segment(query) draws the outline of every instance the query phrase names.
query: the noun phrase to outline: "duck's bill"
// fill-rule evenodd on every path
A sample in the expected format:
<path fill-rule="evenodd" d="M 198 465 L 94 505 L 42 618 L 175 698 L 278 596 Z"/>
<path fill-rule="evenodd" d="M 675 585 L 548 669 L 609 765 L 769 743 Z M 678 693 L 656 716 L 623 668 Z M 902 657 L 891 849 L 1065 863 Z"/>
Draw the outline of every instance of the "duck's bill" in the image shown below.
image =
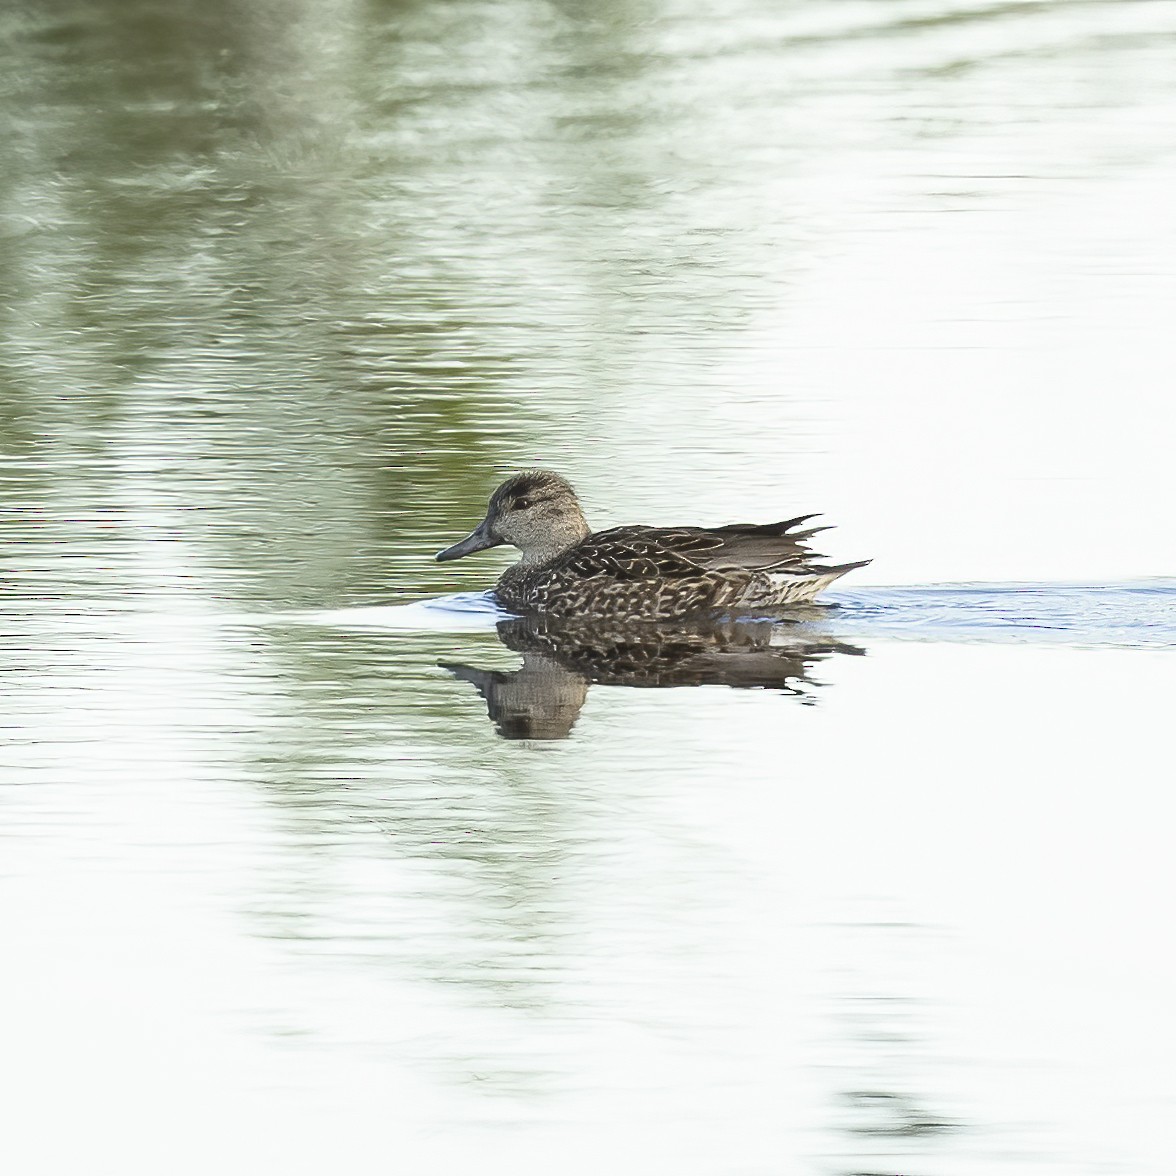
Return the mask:
<path fill-rule="evenodd" d="M 476 552 L 502 544 L 503 540 L 492 535 L 489 530 L 487 522 L 484 520 L 470 535 L 451 546 L 438 553 L 435 558 L 440 562 L 458 559 Z"/>

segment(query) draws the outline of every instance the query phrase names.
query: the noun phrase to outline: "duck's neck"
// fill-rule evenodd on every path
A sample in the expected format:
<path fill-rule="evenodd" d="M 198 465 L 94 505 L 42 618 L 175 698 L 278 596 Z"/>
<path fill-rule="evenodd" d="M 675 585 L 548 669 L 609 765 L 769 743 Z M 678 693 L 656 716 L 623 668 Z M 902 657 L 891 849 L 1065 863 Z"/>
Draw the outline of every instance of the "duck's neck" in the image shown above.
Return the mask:
<path fill-rule="evenodd" d="M 520 559 L 514 566 L 521 569 L 530 569 L 550 563 L 565 552 L 583 541 L 591 532 L 589 527 L 581 512 L 576 510 L 575 514 L 568 513 L 557 520 L 550 530 L 545 533 L 543 542 L 520 550 Z"/>

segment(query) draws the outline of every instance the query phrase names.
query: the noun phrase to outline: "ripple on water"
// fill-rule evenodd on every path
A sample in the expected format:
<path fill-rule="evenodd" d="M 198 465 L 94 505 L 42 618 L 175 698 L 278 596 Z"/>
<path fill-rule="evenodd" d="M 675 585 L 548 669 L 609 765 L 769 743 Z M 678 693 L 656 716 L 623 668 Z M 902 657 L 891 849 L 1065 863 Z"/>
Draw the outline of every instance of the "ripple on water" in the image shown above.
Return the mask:
<path fill-rule="evenodd" d="M 933 641 L 971 640 L 1045 642 L 1083 646 L 1167 647 L 1176 645 L 1176 580 L 1166 579 L 1114 584 L 978 584 L 882 587 L 839 590 L 825 598 L 833 606 L 821 627 L 834 634 L 906 638 Z M 487 631 L 511 615 L 497 607 L 490 592 L 465 592 L 400 604 L 281 615 L 279 619 L 341 627 L 369 627 L 430 632 Z"/>
<path fill-rule="evenodd" d="M 1176 645 L 1176 580 L 1165 579 L 1116 584 L 981 584 L 916 587 L 883 587 L 839 591 L 828 598 L 839 606 L 837 626 L 851 632 L 935 640 L 970 639 L 1004 641 L 1056 642 L 1065 644 L 1161 647 Z"/>

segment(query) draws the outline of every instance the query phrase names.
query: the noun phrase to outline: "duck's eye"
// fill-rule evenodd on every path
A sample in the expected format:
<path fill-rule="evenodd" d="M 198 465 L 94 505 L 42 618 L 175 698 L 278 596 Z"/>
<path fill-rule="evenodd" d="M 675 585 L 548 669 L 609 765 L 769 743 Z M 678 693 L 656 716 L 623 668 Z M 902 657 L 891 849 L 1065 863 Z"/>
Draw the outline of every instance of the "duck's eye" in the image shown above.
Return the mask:
<path fill-rule="evenodd" d="M 514 501 L 513 508 L 516 510 L 523 510 L 528 509 L 531 505 L 531 499 L 525 498 L 519 498 Z"/>

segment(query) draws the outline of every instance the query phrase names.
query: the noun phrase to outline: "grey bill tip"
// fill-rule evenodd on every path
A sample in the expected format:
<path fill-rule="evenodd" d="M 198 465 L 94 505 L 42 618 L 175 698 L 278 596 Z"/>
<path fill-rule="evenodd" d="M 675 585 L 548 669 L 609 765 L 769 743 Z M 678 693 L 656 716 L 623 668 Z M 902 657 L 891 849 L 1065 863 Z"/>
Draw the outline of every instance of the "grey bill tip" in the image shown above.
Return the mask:
<path fill-rule="evenodd" d="M 444 562 L 457 559 L 501 544 L 503 540 L 490 534 L 486 521 L 482 522 L 471 534 L 453 545 L 439 552 L 435 557 L 438 562 Z"/>

